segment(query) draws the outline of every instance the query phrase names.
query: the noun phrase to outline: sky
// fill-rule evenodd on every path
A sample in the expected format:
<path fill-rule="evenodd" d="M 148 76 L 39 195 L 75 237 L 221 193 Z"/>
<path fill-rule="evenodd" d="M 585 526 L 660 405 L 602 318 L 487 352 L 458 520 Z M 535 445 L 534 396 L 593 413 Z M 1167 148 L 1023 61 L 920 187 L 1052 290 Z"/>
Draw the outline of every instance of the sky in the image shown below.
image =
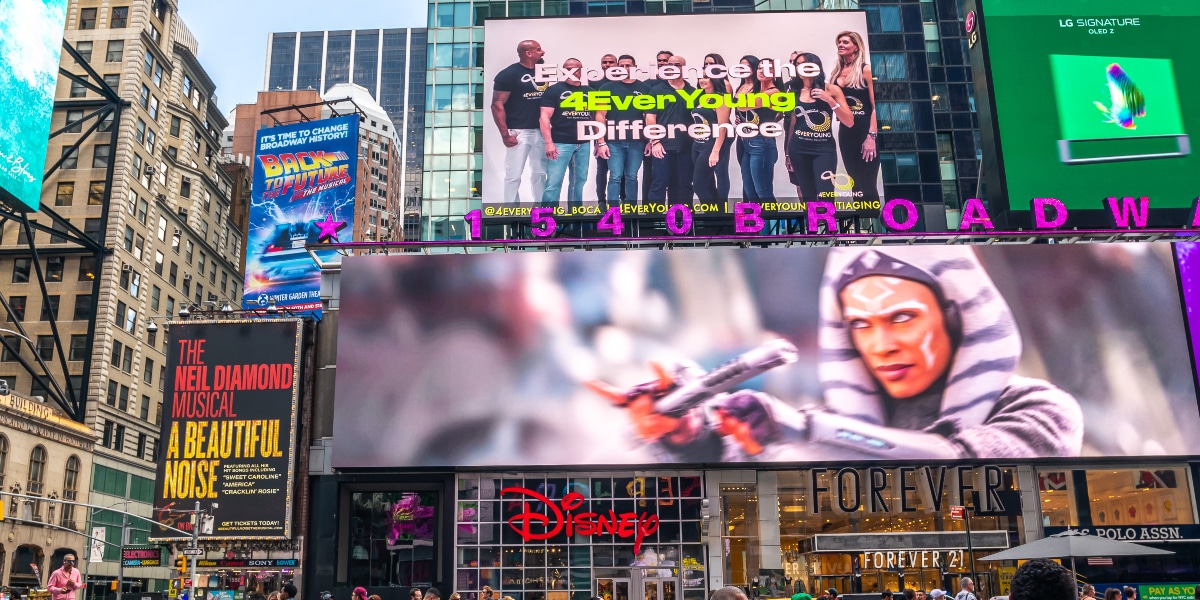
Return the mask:
<path fill-rule="evenodd" d="M 199 60 L 215 84 L 220 109 L 227 114 L 236 104 L 255 102 L 257 92 L 263 89 L 268 34 L 273 32 L 417 27 L 425 27 L 427 18 L 427 0 L 180 0 L 180 13 L 199 43 Z"/>

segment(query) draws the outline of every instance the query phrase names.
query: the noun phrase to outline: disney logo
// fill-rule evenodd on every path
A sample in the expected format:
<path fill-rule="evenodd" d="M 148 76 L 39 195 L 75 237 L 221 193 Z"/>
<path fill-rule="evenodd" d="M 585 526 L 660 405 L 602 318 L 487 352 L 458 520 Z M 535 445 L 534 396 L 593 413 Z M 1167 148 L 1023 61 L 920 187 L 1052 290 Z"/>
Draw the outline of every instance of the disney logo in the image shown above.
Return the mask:
<path fill-rule="evenodd" d="M 656 532 L 659 526 L 659 517 L 655 514 L 627 512 L 619 515 L 610 509 L 606 514 L 590 512 L 571 512 L 583 506 L 585 499 L 582 494 L 575 492 L 568 493 L 556 504 L 544 495 L 525 488 L 509 487 L 501 490 L 501 499 L 510 494 L 523 497 L 522 504 L 523 512 L 509 517 L 507 521 L 511 528 L 526 541 L 545 540 L 564 532 L 569 537 L 575 535 L 585 536 L 610 535 L 620 538 L 634 538 L 634 555 L 639 554 L 643 538 Z M 530 502 L 540 503 L 547 508 L 547 514 L 533 511 Z"/>

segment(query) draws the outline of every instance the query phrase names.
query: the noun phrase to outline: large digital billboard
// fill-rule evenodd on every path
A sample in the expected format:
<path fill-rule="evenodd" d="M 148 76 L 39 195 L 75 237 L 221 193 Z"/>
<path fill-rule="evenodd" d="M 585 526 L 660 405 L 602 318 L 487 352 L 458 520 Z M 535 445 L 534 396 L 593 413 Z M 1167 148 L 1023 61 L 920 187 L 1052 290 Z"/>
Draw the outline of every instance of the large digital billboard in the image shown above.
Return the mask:
<path fill-rule="evenodd" d="M 9 0 L 0 3 L 0 95 L 4 100 L 0 107 L 0 170 L 0 200 L 23 210 L 35 211 L 39 208 L 48 144 L 68 0 Z"/>
<path fill-rule="evenodd" d="M 758 204 L 764 213 L 802 213 L 810 201 L 829 202 L 839 212 L 879 213 L 883 187 L 875 138 L 878 129 L 865 12 L 807 11 L 747 14 L 653 15 L 586 18 L 493 19 L 485 21 L 483 169 L 483 217 L 530 217 L 533 208 L 551 208 L 556 216 L 600 216 L 613 206 L 626 216 L 663 216 L 671 205 L 684 204 L 696 215 L 731 214 L 737 201 Z"/>
<path fill-rule="evenodd" d="M 167 362 L 154 506 L 156 523 L 188 531 L 193 526 L 185 512 L 193 509 L 196 501 L 214 517 L 212 532 L 203 531 L 206 537 L 225 539 L 291 538 L 302 321 L 296 318 L 264 321 L 243 320 L 169 323 Z M 157 526 L 151 537 L 172 539 L 180 535 Z"/>
<path fill-rule="evenodd" d="M 277 307 L 299 312 L 320 312 L 320 269 L 305 249 L 306 245 L 325 244 L 353 241 L 358 155 L 358 117 L 352 115 L 266 129 L 257 131 L 254 159 L 243 307 L 247 309 L 264 309 L 274 300 Z"/>
<path fill-rule="evenodd" d="M 1072 215 L 1065 225 L 1184 225 L 1200 188 L 1200 157 L 1192 150 L 1192 136 L 1200 132 L 1200 59 L 1189 36 L 1200 26 L 1200 4 L 1192 0 L 1159 0 L 1137 3 L 1114 0 L 1061 0 L 1049 3 L 1024 0 L 978 0 L 966 19 L 976 86 L 982 92 L 981 125 L 986 143 L 985 170 L 991 207 L 1021 211 L 1010 225 L 1028 225 L 1036 198 L 1055 198 Z"/>
<path fill-rule="evenodd" d="M 342 270 L 336 395 L 354 401 L 339 404 L 334 423 L 336 467 L 572 465 L 984 458 L 999 459 L 1092 456 L 1189 455 L 1200 451 L 1200 416 L 1170 245 L 1129 243 L 1076 245 L 777 248 L 370 257 L 347 257 Z"/>

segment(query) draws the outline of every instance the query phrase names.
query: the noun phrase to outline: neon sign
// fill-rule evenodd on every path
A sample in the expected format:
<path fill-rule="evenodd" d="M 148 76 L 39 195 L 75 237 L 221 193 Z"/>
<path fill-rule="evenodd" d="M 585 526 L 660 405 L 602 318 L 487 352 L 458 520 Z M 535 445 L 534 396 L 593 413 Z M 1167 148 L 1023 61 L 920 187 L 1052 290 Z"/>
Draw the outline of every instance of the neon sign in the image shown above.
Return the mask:
<path fill-rule="evenodd" d="M 527 488 L 509 487 L 501 490 L 500 495 L 501 499 L 510 494 L 525 497 L 521 501 L 524 511 L 507 518 L 508 525 L 526 542 L 549 539 L 564 532 L 569 537 L 574 535 L 587 536 L 612 535 L 618 538 L 634 538 L 634 555 L 639 553 L 643 539 L 657 531 L 660 522 L 657 514 L 627 512 L 619 514 L 610 509 L 607 514 L 590 512 L 572 512 L 584 505 L 585 497 L 577 492 L 566 493 L 557 505 L 546 496 Z M 531 502 L 546 506 L 546 514 L 534 511 Z"/>

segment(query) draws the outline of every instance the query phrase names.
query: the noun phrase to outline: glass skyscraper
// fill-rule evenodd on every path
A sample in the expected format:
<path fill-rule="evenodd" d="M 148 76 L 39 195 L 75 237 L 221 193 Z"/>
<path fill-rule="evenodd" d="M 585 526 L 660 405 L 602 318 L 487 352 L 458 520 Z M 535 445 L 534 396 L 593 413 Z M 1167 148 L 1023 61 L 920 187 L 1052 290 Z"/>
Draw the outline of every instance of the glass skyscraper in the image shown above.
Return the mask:
<path fill-rule="evenodd" d="M 405 165 L 404 206 L 405 215 L 415 215 L 421 207 L 423 154 L 425 126 L 426 30 L 422 28 L 384 29 L 274 33 L 269 35 L 264 90 L 269 91 L 313 89 L 323 94 L 336 84 L 352 83 L 365 87 L 399 128 L 402 123 Z M 405 218 L 405 239 L 419 239 L 418 220 Z"/>
<path fill-rule="evenodd" d="M 520 17 L 854 9 L 866 10 L 880 132 L 878 142 L 887 198 L 906 198 L 918 204 L 921 213 L 918 230 L 943 230 L 967 197 L 975 197 L 979 179 L 979 137 L 963 22 L 962 0 L 478 0 L 468 1 L 430 0 L 428 18 L 428 72 L 426 84 L 426 126 L 421 239 L 462 239 L 467 235 L 462 215 L 481 206 L 482 133 L 485 120 L 482 102 L 485 82 L 482 69 L 483 21 L 490 17 Z"/>

